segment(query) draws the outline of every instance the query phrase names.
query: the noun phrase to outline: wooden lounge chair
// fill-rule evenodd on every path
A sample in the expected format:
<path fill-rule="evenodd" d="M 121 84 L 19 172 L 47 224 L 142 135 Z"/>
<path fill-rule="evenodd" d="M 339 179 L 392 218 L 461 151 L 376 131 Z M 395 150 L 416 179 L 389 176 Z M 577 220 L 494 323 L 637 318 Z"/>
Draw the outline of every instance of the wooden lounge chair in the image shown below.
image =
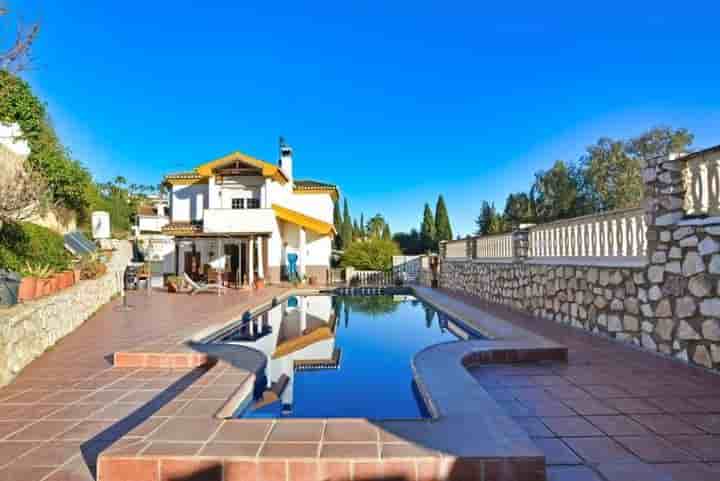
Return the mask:
<path fill-rule="evenodd" d="M 224 292 L 225 288 L 222 284 L 214 284 L 200 283 L 193 281 L 191 277 L 186 273 L 184 273 L 184 278 L 185 280 L 191 288 L 190 295 L 194 295 L 200 292 L 206 292 L 217 291 L 219 295 Z"/>

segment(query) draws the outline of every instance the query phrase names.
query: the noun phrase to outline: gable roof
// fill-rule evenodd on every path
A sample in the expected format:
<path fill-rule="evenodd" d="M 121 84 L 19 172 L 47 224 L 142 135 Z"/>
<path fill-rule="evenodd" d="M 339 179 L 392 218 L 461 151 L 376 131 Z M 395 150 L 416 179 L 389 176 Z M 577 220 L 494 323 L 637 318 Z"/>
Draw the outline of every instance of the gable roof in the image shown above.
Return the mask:
<path fill-rule="evenodd" d="M 276 165 L 270 163 L 250 156 L 239 151 L 235 151 L 227 155 L 203 164 L 194 169 L 196 173 L 203 177 L 208 177 L 212 176 L 215 169 L 224 165 L 235 162 L 239 162 L 255 168 L 259 169 L 264 177 L 268 177 L 279 182 L 284 183 L 288 181 L 288 179 L 284 172 Z"/>
<path fill-rule="evenodd" d="M 299 194 L 320 194 L 327 193 L 336 201 L 339 197 L 339 192 L 336 186 L 332 184 L 311 180 L 295 180 L 293 192 Z"/>
<path fill-rule="evenodd" d="M 289 181 L 287 176 L 278 166 L 262 160 L 250 156 L 239 151 L 236 151 L 229 154 L 197 166 L 190 172 L 183 172 L 166 175 L 164 179 L 166 183 L 174 185 L 182 185 L 206 183 L 210 177 L 214 175 L 214 170 L 227 164 L 238 162 L 242 163 L 250 167 L 260 170 L 261 175 L 283 184 Z"/>

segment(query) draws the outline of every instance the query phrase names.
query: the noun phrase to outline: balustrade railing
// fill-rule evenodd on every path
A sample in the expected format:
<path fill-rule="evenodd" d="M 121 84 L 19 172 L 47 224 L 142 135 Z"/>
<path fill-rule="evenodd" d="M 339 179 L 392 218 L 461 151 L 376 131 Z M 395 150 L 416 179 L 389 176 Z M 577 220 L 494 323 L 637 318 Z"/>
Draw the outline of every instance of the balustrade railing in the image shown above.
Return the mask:
<path fill-rule="evenodd" d="M 529 254 L 530 258 L 547 257 L 641 257 L 646 255 L 646 232 L 647 228 L 643 208 L 619 210 L 553 222 L 532 227 L 529 232 Z"/>
<path fill-rule="evenodd" d="M 684 159 L 685 163 L 682 173 L 685 187 L 685 195 L 684 210 L 687 215 L 720 215 L 720 151 L 709 150 L 698 154 L 690 154 Z"/>

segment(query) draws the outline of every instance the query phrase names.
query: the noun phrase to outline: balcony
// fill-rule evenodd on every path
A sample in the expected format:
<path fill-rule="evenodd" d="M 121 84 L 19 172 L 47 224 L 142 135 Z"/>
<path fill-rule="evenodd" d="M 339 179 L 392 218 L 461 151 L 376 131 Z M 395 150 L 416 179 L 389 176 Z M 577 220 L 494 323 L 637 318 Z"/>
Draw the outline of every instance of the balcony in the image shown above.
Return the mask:
<path fill-rule="evenodd" d="M 203 233 L 210 233 L 256 234 L 260 233 L 271 233 L 276 225 L 275 212 L 271 209 L 228 209 L 214 208 L 204 210 L 203 221 Z"/>

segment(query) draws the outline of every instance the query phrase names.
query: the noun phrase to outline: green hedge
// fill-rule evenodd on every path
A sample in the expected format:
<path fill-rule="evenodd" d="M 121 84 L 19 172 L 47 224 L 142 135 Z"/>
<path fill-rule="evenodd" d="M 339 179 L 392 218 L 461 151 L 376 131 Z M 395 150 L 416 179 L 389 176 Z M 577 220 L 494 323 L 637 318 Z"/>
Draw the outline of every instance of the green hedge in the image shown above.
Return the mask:
<path fill-rule="evenodd" d="M 71 257 L 64 247 L 63 236 L 49 229 L 30 223 L 13 223 L 5 222 L 0 230 L 0 268 L 16 271 L 22 271 L 26 263 L 48 265 L 56 271 L 66 269 L 69 265 Z"/>

